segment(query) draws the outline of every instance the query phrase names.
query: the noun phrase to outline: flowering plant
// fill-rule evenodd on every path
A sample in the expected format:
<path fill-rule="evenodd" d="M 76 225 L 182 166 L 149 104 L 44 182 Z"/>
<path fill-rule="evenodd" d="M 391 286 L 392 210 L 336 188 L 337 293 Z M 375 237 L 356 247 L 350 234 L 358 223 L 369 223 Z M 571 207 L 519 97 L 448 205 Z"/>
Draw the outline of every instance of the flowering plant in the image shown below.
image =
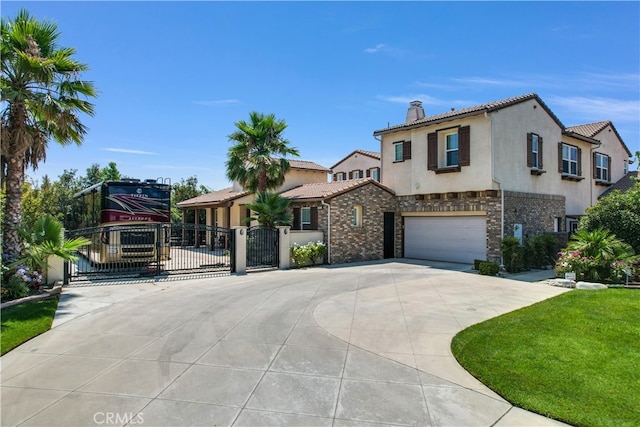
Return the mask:
<path fill-rule="evenodd" d="M 321 241 L 310 242 L 305 245 L 301 246 L 295 243 L 291 249 L 291 256 L 294 263 L 297 267 L 313 264 L 320 258 L 326 254 L 326 247 L 325 243 Z"/>

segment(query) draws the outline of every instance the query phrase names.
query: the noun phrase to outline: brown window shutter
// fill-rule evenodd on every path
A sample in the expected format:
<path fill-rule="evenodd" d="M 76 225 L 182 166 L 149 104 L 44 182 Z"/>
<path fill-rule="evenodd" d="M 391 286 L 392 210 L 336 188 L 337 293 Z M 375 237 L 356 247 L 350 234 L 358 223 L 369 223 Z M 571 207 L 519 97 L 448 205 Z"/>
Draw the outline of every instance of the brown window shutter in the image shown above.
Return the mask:
<path fill-rule="evenodd" d="M 597 153 L 595 152 L 593 152 L 592 157 L 592 177 L 595 179 L 597 179 Z"/>
<path fill-rule="evenodd" d="M 333 174 L 333 176 L 332 181 L 336 181 L 337 179 L 337 174 Z"/>
<path fill-rule="evenodd" d="M 350 171 L 348 175 L 349 180 L 350 179 L 353 179 L 353 171 Z"/>
<path fill-rule="evenodd" d="M 582 152 L 581 148 L 577 148 L 577 155 L 578 159 L 577 160 L 578 172 L 577 176 L 582 176 Z"/>
<path fill-rule="evenodd" d="M 562 156 L 563 146 L 562 142 L 559 142 L 558 145 L 558 171 L 559 173 L 563 173 L 563 163 Z"/>
<path fill-rule="evenodd" d="M 533 167 L 533 162 L 532 143 L 532 135 L 531 133 L 527 133 L 527 167 Z"/>
<path fill-rule="evenodd" d="M 318 212 L 317 207 L 311 207 L 310 211 L 311 221 L 311 230 L 318 230 Z"/>
<path fill-rule="evenodd" d="M 406 160 L 411 159 L 411 141 L 404 141 L 403 144 L 403 160 Z"/>
<path fill-rule="evenodd" d="M 300 230 L 301 228 L 301 209 L 299 208 L 294 208 L 293 211 L 293 224 L 292 228 L 295 230 Z"/>
<path fill-rule="evenodd" d="M 538 136 L 538 167 L 541 171 L 543 168 L 543 138 L 540 136 Z"/>
<path fill-rule="evenodd" d="M 359 172 L 359 175 L 357 175 L 361 178 L 365 177 L 364 176 L 364 171 L 362 170 L 357 171 Z"/>
<path fill-rule="evenodd" d="M 437 139 L 437 133 L 433 132 L 428 134 L 427 140 L 428 144 L 427 148 L 428 150 L 427 156 L 428 170 L 437 170 L 438 166 Z"/>
<path fill-rule="evenodd" d="M 371 175 L 371 171 L 372 170 L 368 169 L 366 171 L 366 176 L 368 179 Z"/>
<path fill-rule="evenodd" d="M 459 154 L 459 166 L 470 166 L 470 126 L 465 126 L 458 129 Z"/>
<path fill-rule="evenodd" d="M 607 181 L 611 181 L 611 157 L 609 156 L 607 156 Z"/>

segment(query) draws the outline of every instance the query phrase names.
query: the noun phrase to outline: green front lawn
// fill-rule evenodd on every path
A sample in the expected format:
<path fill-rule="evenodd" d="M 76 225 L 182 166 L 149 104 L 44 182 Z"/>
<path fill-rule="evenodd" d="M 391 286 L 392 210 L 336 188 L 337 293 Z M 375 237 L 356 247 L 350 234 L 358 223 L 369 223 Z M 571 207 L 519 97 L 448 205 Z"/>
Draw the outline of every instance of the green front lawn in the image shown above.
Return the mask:
<path fill-rule="evenodd" d="M 24 303 L 2 309 L 0 313 L 1 319 L 0 348 L 0 354 L 4 354 L 28 340 L 50 329 L 57 308 L 58 298 L 53 298 L 37 301 Z"/>
<path fill-rule="evenodd" d="M 515 405 L 574 425 L 585 426 L 640 426 L 640 290 L 609 289 L 600 291 L 583 291 L 575 290 L 470 327 L 454 337 L 451 350 L 461 364 L 482 382 Z"/>

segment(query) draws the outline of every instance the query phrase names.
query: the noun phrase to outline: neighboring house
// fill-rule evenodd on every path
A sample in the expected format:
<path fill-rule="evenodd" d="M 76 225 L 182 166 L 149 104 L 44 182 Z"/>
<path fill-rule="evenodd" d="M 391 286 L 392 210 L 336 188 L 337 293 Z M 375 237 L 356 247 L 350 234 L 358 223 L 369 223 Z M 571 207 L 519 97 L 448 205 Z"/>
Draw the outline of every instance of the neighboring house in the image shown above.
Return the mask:
<path fill-rule="evenodd" d="M 638 181 L 638 171 L 630 171 L 623 177 L 614 184 L 608 188 L 601 194 L 597 197 L 600 199 L 612 193 L 613 191 L 618 190 L 624 193 L 634 187 Z"/>
<path fill-rule="evenodd" d="M 404 257 L 448 261 L 471 262 L 475 259 L 500 260 L 500 242 L 503 237 L 514 236 L 524 238 L 544 232 L 567 231 L 607 187 L 624 176 L 631 154 L 610 121 L 566 128 L 542 100 L 534 93 L 426 117 L 420 101 L 411 102 L 405 123 L 374 131 L 374 137 L 379 137 L 381 148 L 381 183 L 396 193 L 403 232 L 402 253 Z"/>
<path fill-rule="evenodd" d="M 234 226 L 247 225 L 245 219 L 251 216 L 246 205 L 254 202 L 255 196 L 241 187 L 238 183 L 234 182 L 232 186 L 221 190 L 215 191 L 178 203 L 177 207 L 184 210 L 193 209 L 206 209 L 206 225 L 224 227 L 228 228 Z M 285 182 L 276 192 L 284 191 L 304 184 L 316 182 L 326 182 L 330 170 L 325 167 L 313 162 L 300 160 L 289 160 L 291 168 L 285 177 Z M 196 215 L 196 223 L 200 217 Z"/>
<path fill-rule="evenodd" d="M 332 173 L 332 181 L 340 181 L 365 178 L 371 178 L 379 182 L 380 180 L 381 158 L 380 153 L 357 149 L 346 156 L 331 167 Z"/>
<path fill-rule="evenodd" d="M 303 237 L 306 232 L 312 235 L 318 234 L 321 240 L 328 243 L 327 261 L 331 264 L 399 257 L 401 249 L 399 218 L 396 214 L 397 204 L 393 191 L 371 178 L 307 184 L 283 192 L 282 196 L 290 199 L 293 216 L 292 241 L 310 241 L 316 239 Z"/>

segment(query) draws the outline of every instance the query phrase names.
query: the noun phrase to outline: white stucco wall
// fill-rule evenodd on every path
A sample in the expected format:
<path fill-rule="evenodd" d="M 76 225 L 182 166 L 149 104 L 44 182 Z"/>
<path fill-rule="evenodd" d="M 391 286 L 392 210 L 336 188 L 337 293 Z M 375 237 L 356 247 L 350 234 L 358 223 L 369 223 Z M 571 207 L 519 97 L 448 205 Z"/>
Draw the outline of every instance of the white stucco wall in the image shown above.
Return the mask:
<path fill-rule="evenodd" d="M 491 132 L 490 122 L 483 115 L 455 120 L 382 136 L 382 184 L 391 188 L 400 196 L 404 195 L 470 191 L 480 191 L 493 188 L 491 177 L 491 152 L 490 148 Z M 427 134 L 455 126 L 466 126 L 470 126 L 470 166 L 463 166 L 460 172 L 444 173 L 436 174 L 436 172 L 427 170 Z M 394 162 L 394 143 L 402 140 L 411 140 L 412 146 L 412 158 L 401 162 Z M 441 150 L 439 146 L 439 155 Z"/>
<path fill-rule="evenodd" d="M 362 170 L 364 175 L 363 177 L 366 177 L 366 170 L 382 166 L 381 165 L 381 161 L 373 158 L 369 156 L 356 152 L 337 165 L 332 170 L 334 175 L 341 172 L 345 173 L 346 177 L 345 179 L 348 179 L 349 173 L 354 170 Z"/>

